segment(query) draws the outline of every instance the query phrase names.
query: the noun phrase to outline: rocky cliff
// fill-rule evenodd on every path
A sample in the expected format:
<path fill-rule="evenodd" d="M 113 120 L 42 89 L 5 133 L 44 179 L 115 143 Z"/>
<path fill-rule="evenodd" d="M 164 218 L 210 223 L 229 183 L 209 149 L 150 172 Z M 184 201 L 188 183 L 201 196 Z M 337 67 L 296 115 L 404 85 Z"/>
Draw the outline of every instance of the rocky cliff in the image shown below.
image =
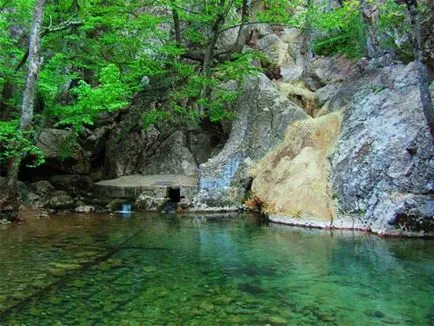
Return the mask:
<path fill-rule="evenodd" d="M 265 77 L 249 81 L 238 106 L 238 116 L 228 142 L 220 154 L 200 166 L 200 191 L 197 203 L 201 206 L 237 206 L 247 194 L 260 205 L 271 221 L 303 226 L 368 230 L 379 234 L 396 235 L 434 236 L 434 151 L 432 141 L 420 103 L 417 71 L 414 64 L 405 65 L 382 58 L 375 63 L 364 60 L 352 62 L 342 57 L 326 58 L 305 58 L 300 52 L 301 35 L 293 30 L 284 30 L 272 37 L 263 36 L 271 52 L 269 58 L 279 58 L 273 67 L 279 70 L 272 81 Z"/>
<path fill-rule="evenodd" d="M 434 236 L 434 148 L 420 103 L 417 72 L 414 64 L 393 63 L 389 58 L 381 58 L 374 63 L 367 60 L 351 61 L 343 57 L 311 57 L 303 49 L 303 34 L 297 29 L 275 29 L 265 26 L 252 27 L 257 41 L 245 47 L 245 52 L 253 48 L 262 52 L 267 61 L 263 72 L 247 78 L 239 90 L 240 96 L 234 107 L 235 120 L 221 127 L 219 136 L 207 125 L 180 128 L 170 123 L 158 124 L 147 129 L 143 129 L 142 113 L 162 105 L 161 94 L 149 88 L 138 95 L 129 109 L 102 119 L 91 129 L 85 131 L 74 146 L 69 144 L 71 131 L 49 129 L 42 131 L 38 142 L 47 157 L 47 163 L 36 171 L 25 170 L 21 173 L 28 185 L 21 184 L 23 199 L 37 206 L 55 209 L 73 208 L 87 204 L 104 206 L 108 203 L 93 197 L 94 181 L 137 174 L 146 175 L 184 175 L 198 180 L 198 188 L 188 207 L 201 210 L 240 209 L 246 199 L 256 202 L 272 221 L 303 226 L 369 230 L 380 234 Z M 65 148 L 71 153 L 65 160 Z"/>
<path fill-rule="evenodd" d="M 318 124 L 306 123 L 306 127 L 316 136 L 305 137 L 296 123 L 288 128 L 286 140 L 264 158 L 254 171 L 253 191 L 260 201 L 272 221 L 290 224 L 332 228 L 363 229 L 382 234 L 433 235 L 434 227 L 434 153 L 431 137 L 420 104 L 415 65 L 393 65 L 371 72 L 362 78 L 364 82 L 342 109 L 342 131 L 338 133 L 331 122 L 325 123 L 327 119 L 333 121 L 333 113 L 317 119 Z M 321 123 L 326 124 L 328 141 L 322 144 L 318 140 L 322 129 L 316 130 Z M 340 90 L 346 92 L 345 87 L 354 88 L 350 79 L 339 86 Z"/>

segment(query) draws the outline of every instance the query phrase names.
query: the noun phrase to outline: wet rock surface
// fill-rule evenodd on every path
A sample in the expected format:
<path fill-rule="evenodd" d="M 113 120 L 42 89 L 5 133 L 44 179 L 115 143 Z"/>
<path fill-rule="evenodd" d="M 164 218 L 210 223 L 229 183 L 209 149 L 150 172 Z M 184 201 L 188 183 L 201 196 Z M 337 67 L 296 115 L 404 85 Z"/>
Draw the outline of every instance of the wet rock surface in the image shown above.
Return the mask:
<path fill-rule="evenodd" d="M 52 193 L 48 202 L 48 207 L 56 210 L 65 209 L 70 209 L 74 208 L 74 199 L 70 196 L 69 196 L 67 192 L 63 191 L 54 191 L 56 192 Z"/>

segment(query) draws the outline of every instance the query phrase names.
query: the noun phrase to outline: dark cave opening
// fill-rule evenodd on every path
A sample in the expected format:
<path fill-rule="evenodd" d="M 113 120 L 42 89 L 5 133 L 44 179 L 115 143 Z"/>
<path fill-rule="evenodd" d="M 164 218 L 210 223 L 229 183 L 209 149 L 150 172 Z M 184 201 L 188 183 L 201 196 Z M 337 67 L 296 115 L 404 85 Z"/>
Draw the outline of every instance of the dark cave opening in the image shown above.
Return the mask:
<path fill-rule="evenodd" d="M 181 200 L 181 193 L 180 188 L 174 188 L 170 187 L 168 188 L 167 189 L 167 199 L 168 197 L 171 202 L 179 203 Z"/>

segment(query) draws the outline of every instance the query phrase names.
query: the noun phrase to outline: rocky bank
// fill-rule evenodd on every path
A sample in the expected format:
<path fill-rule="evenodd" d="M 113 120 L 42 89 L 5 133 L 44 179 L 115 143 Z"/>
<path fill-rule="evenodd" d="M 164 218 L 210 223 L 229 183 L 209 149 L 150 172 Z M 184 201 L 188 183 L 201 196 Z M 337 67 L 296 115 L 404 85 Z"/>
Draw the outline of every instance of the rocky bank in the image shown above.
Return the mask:
<path fill-rule="evenodd" d="M 98 123 L 78 137 L 68 130 L 44 129 L 37 141 L 48 161 L 36 170 L 22 169 L 20 191 L 23 201 L 35 207 L 54 210 L 73 209 L 83 212 L 112 208 L 127 199 L 139 208 L 158 210 L 168 198 L 170 190 L 161 183 L 145 193 L 125 185 L 134 196 L 119 198 L 102 195 L 95 183 L 110 185 L 99 181 L 127 176 L 144 175 L 157 180 L 159 175 L 186 176 L 197 181 L 197 186 L 191 184 L 183 197 L 183 209 L 202 210 L 226 210 L 241 209 L 245 201 L 254 202 L 274 222 L 303 226 L 327 228 L 360 229 L 386 235 L 434 236 L 434 147 L 420 103 L 416 65 L 394 62 L 387 57 L 374 61 L 352 61 L 342 57 L 312 57 L 302 51 L 303 34 L 297 29 L 274 29 L 264 26 L 252 27 L 258 40 L 244 49 L 259 49 L 268 60 L 264 71 L 248 78 L 240 88 L 240 96 L 234 107 L 236 119 L 217 128 L 208 124 L 186 128 L 161 123 L 146 129 L 142 126 L 141 113 L 161 107 L 163 94 L 158 91 L 159 82 L 150 80 L 150 86 L 138 94 L 129 108 L 115 114 L 102 117 Z M 224 48 L 225 43 L 223 38 L 218 45 Z"/>

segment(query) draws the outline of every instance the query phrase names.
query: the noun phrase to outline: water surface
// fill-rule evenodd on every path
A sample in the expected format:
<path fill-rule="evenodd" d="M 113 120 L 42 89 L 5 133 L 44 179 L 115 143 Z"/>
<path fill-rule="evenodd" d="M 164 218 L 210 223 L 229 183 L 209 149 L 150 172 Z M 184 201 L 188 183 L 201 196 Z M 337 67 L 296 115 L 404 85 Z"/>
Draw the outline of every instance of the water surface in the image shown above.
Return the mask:
<path fill-rule="evenodd" d="M 434 325 L 434 241 L 409 239 L 385 239 L 362 233 L 321 231 L 261 224 L 255 216 L 211 217 L 198 216 L 187 217 L 141 214 L 135 214 L 129 217 L 115 215 L 83 216 L 57 216 L 48 220 L 13 226 L 0 231 L 0 325 L 213 325 L 218 324 L 277 325 Z"/>

